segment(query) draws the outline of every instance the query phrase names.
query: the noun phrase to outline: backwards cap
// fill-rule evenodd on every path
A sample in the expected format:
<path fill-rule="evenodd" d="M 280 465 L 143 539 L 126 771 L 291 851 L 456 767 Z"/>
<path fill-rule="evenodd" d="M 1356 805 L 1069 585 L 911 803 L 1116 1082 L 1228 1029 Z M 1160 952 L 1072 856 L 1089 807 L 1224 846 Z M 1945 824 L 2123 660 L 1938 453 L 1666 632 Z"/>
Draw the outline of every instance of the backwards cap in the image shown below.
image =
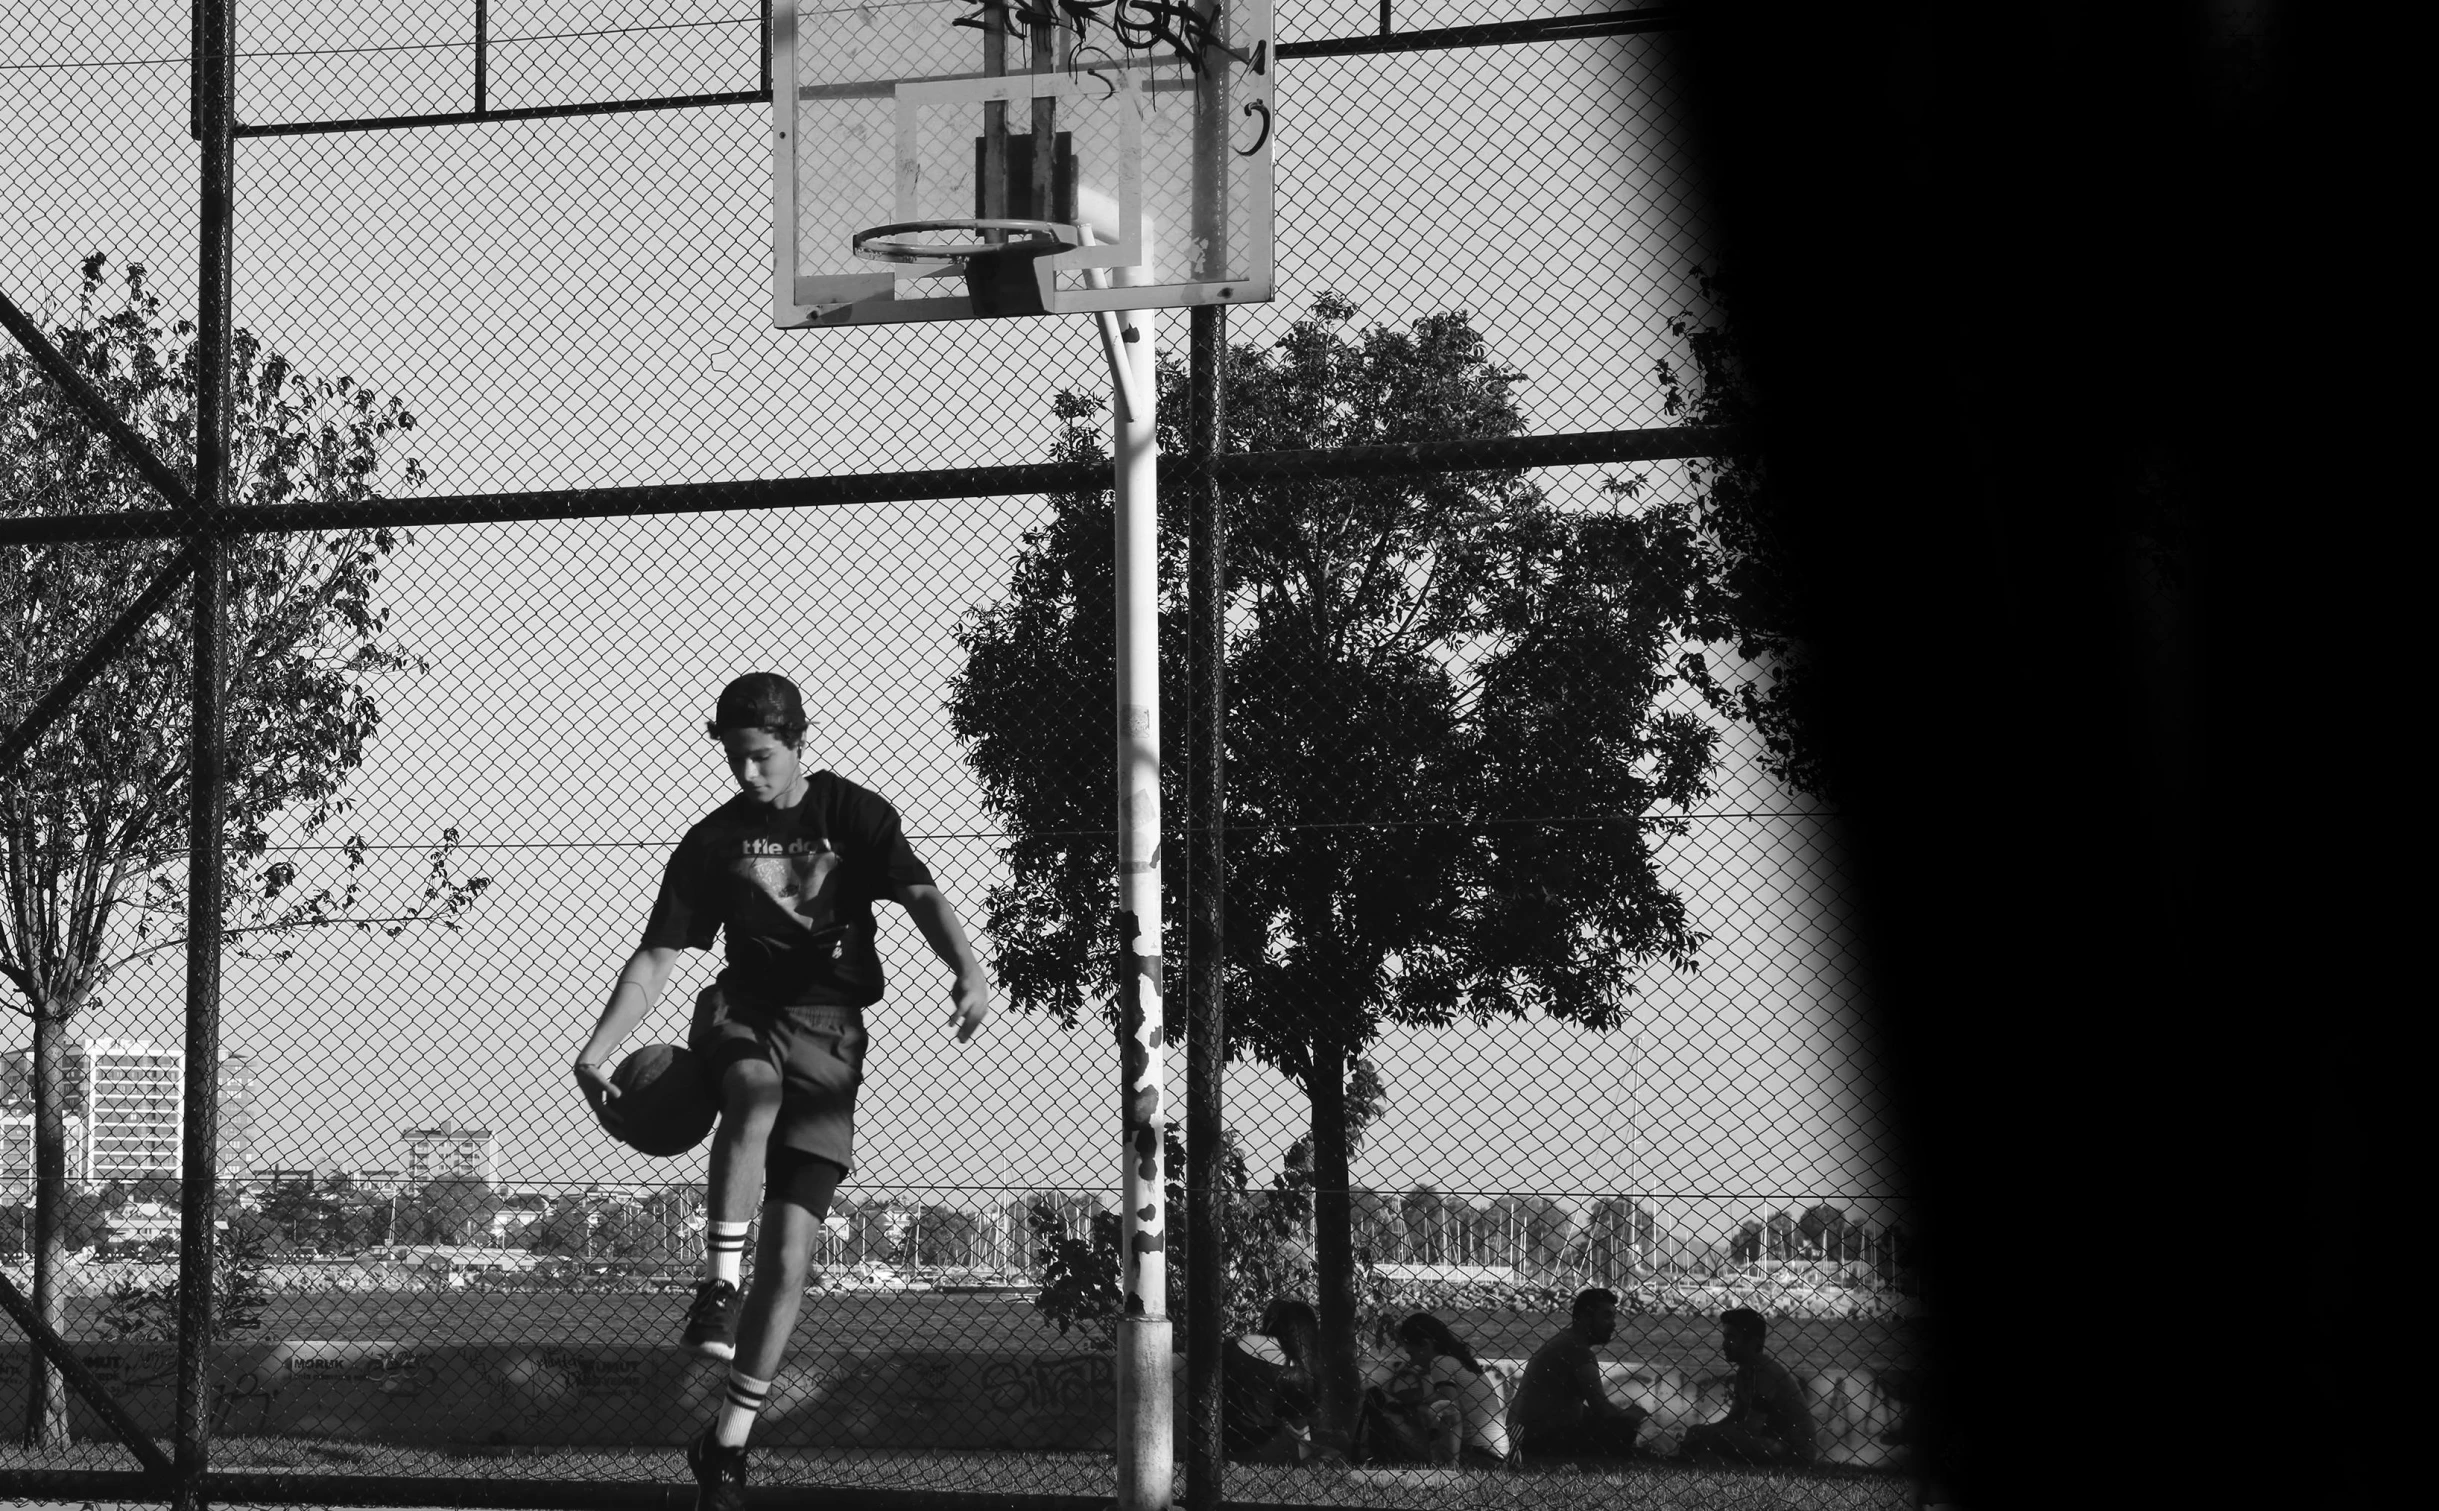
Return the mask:
<path fill-rule="evenodd" d="M 755 672 L 735 679 L 720 692 L 714 718 L 706 727 L 712 739 L 734 730 L 761 729 L 792 745 L 802 737 L 808 725 L 798 687 L 786 677 L 772 672 Z"/>

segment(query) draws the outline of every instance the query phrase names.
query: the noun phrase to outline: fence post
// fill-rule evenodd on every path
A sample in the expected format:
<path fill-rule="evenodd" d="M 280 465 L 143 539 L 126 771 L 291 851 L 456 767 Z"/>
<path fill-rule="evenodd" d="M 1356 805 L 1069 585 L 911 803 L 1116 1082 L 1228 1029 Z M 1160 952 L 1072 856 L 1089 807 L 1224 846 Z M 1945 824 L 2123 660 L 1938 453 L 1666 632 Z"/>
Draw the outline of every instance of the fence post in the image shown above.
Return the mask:
<path fill-rule="evenodd" d="M 1186 866 L 1188 925 L 1187 1041 L 1187 1388 L 1186 1499 L 1196 1511 L 1213 1511 L 1223 1498 L 1222 1439 L 1225 1257 L 1220 1218 L 1226 1029 L 1223 984 L 1225 881 L 1224 822 L 1225 645 L 1224 502 L 1214 464 L 1223 436 L 1227 308 L 1214 304 L 1190 311 L 1186 445 L 1189 462 L 1187 776 Z M 1228 243 L 1229 205 L 1221 191 L 1231 154 L 1228 67 L 1207 66 L 1198 71 L 1194 136 L 1198 191 L 1192 207 L 1193 244 L 1203 250 L 1198 277 L 1219 277 L 1218 250 Z M 1225 16 L 1214 12 L 1214 42 L 1224 46 Z"/>
<path fill-rule="evenodd" d="M 195 13 L 200 138 L 199 265 L 193 533 L 197 564 L 192 592 L 192 700 L 189 874 L 187 903 L 185 1075 L 173 1506 L 182 1511 L 199 1508 L 209 1452 L 215 1241 L 219 975 L 225 793 L 223 783 L 223 591 L 226 573 L 220 513 L 228 502 L 233 204 L 234 53 L 232 0 L 198 0 Z"/>
<path fill-rule="evenodd" d="M 1221 1418 L 1225 1254 L 1220 1226 L 1226 1044 L 1223 947 L 1224 935 L 1225 502 L 1211 467 L 1223 429 L 1227 307 L 1205 305 L 1191 311 L 1187 437 L 1193 476 L 1189 506 L 1189 877 L 1187 1145 L 1187 1360 L 1188 1384 L 1187 1503 L 1197 1511 L 1218 1506 L 1223 1494 Z"/>

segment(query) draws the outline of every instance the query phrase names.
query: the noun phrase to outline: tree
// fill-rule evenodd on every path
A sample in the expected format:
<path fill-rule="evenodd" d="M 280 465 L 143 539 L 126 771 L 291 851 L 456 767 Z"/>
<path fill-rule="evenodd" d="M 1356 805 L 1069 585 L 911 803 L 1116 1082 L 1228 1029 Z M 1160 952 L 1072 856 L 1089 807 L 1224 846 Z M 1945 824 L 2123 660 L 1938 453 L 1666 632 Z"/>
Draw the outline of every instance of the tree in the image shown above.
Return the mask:
<path fill-rule="evenodd" d="M 444 1177 L 425 1183 L 409 1201 L 401 1202 L 397 1214 L 397 1239 L 400 1244 L 454 1246 L 474 1243 L 488 1235 L 490 1224 L 500 1205 L 490 1183 L 472 1177 Z"/>
<path fill-rule="evenodd" d="M 305 1251 L 339 1247 L 337 1240 L 344 1228 L 346 1186 L 338 1177 L 320 1186 L 310 1177 L 278 1183 L 265 1193 L 258 1209 L 273 1248 L 284 1251 Z"/>
<path fill-rule="evenodd" d="M 1838 1206 L 1824 1202 L 1809 1206 L 1798 1218 L 1796 1224 L 1803 1252 L 1808 1256 L 1836 1262 L 1861 1257 L 1861 1231 Z"/>
<path fill-rule="evenodd" d="M 1711 707 L 1750 724 L 1765 742 L 1764 766 L 1789 785 L 1822 798 L 1834 798 L 1822 731 L 1824 712 L 1812 634 L 1818 618 L 1798 564 L 1800 532 L 1808 522 L 1788 516 L 1761 453 L 1757 449 L 1689 462 L 1689 480 L 1698 493 L 1694 514 L 1724 600 L 1728 634 L 1712 637 L 1733 647 L 1742 669 L 1719 668 L 1703 650 L 1688 652 L 1682 669 Z M 1668 329 L 1686 345 L 1691 371 L 1663 357 L 1654 364 L 1666 413 L 1689 424 L 1756 427 L 1761 409 L 1744 361 L 1735 305 L 1721 280 L 1698 268 L 1697 285 L 1718 316 L 1716 324 L 1700 324 L 1689 314 L 1672 319 Z"/>
<path fill-rule="evenodd" d="M 681 1264 L 699 1257 L 703 1250 L 702 1222 L 706 1211 L 705 1188 L 698 1184 L 671 1184 L 649 1194 L 637 1209 L 636 1258 L 648 1258 L 664 1264 Z"/>
<path fill-rule="evenodd" d="M 1349 1202 L 1354 1246 L 1360 1263 L 1368 1267 L 1379 1262 L 1393 1262 L 1404 1255 L 1405 1227 L 1402 1210 L 1396 1196 L 1366 1187 L 1351 1188 Z"/>
<path fill-rule="evenodd" d="M 182 1201 L 182 1188 L 177 1178 L 165 1175 L 150 1175 L 135 1179 L 127 1184 L 127 1198 L 129 1202 L 155 1204 L 177 1209 Z"/>
<path fill-rule="evenodd" d="M 231 1208 L 221 1223 L 217 1260 L 212 1274 L 213 1306 L 211 1338 L 216 1341 L 248 1336 L 260 1327 L 271 1296 L 261 1277 L 275 1232 L 260 1215 Z M 123 1279 L 106 1294 L 98 1324 L 105 1337 L 115 1339 L 176 1340 L 179 1331 L 178 1304 L 181 1282 L 174 1278 L 150 1286 Z"/>
<path fill-rule="evenodd" d="M 591 1205 L 580 1196 L 563 1195 L 552 1202 L 542 1215 L 521 1230 L 517 1236 L 520 1246 L 536 1254 L 583 1258 L 593 1257 L 592 1239 L 596 1215 Z M 459 1239 L 434 1239 L 429 1241 L 455 1243 Z"/>
<path fill-rule="evenodd" d="M 1782 1261 L 1796 1257 L 1802 1244 L 1794 1218 L 1783 1209 L 1770 1215 L 1765 1224 L 1765 1254 L 1768 1259 Z"/>
<path fill-rule="evenodd" d="M 1049 1240 L 1040 1213 L 1050 1212 L 1049 1222 L 1059 1235 L 1089 1241 L 1092 1221 L 1100 1206 L 1094 1197 L 1078 1192 L 1036 1189 L 1009 1202 L 1006 1220 L 1017 1260 L 1038 1269 Z M 1172 1241 L 1172 1250 L 1181 1247 Z"/>
<path fill-rule="evenodd" d="M 1638 1205 L 1630 1198 L 1616 1195 L 1603 1197 L 1593 1204 L 1586 1222 L 1588 1266 L 1594 1277 L 1607 1284 L 1626 1283 L 1635 1273 L 1638 1259 L 1637 1232 Z"/>
<path fill-rule="evenodd" d="M 90 1250 L 105 1240 L 110 1209 L 105 1204 L 105 1192 L 86 1188 L 69 1190 L 63 1197 L 58 1219 L 59 1240 L 63 1250 Z M 30 1255 L 38 1225 L 38 1212 L 32 1204 L 20 1204 L 10 1208 L 0 1208 L 0 1245 Z"/>
<path fill-rule="evenodd" d="M 1759 1220 L 1749 1220 L 1741 1225 L 1729 1248 L 1729 1262 L 1740 1265 L 1757 1265 L 1762 1261 L 1764 1242 L 1764 1226 Z"/>
<path fill-rule="evenodd" d="M 974 1263 L 982 1229 L 976 1214 L 966 1208 L 931 1202 L 922 1208 L 916 1219 L 915 1263 L 927 1267 L 965 1266 Z"/>
<path fill-rule="evenodd" d="M 589 1258 L 627 1263 L 667 1262 L 700 1253 L 700 1242 L 679 1248 L 668 1241 L 669 1230 L 646 1202 L 619 1200 L 595 1206 Z"/>
<path fill-rule="evenodd" d="M 912 1263 L 906 1241 L 912 1225 L 913 1209 L 902 1195 L 891 1193 L 876 1199 L 868 1200 L 858 1214 L 858 1224 L 862 1232 L 868 1257 L 896 1266 Z"/>
<path fill-rule="evenodd" d="M 331 1208 L 320 1238 L 320 1247 L 332 1253 L 350 1253 L 391 1243 L 397 1202 L 394 1196 L 368 1189 L 359 1189 L 344 1173 L 325 1177 L 324 1188 Z"/>
<path fill-rule="evenodd" d="M 1681 643 L 1725 633 L 1692 512 L 1620 490 L 1593 507 L 1557 504 L 1518 472 L 1478 471 L 1404 479 L 1269 480 L 1232 486 L 1229 499 L 1230 864 L 1226 972 L 1233 1050 L 1295 1081 L 1310 1103 L 1327 1412 L 1343 1428 L 1354 1404 L 1355 1326 L 1348 1165 L 1351 1070 L 1384 1025 L 1444 1026 L 1540 1013 L 1603 1030 L 1625 1022 L 1638 974 L 1657 963 L 1690 968 L 1702 940 L 1661 875 L 1655 842 L 1683 828 L 1662 814 L 1708 792 L 1716 734 L 1701 719 L 1666 704 Z M 965 621 L 949 711 L 985 795 L 1013 836 L 984 912 L 1008 1001 L 1074 1025 L 1090 1001 L 1105 1015 L 1117 1000 L 1113 763 L 1105 742 L 1076 733 L 1114 728 L 1111 507 L 1107 494 L 1064 494 L 1023 541 L 1004 600 Z M 1225 357 L 1229 449 L 1284 450 L 1515 435 L 1525 426 L 1514 392 L 1523 375 L 1494 360 L 1462 311 L 1356 331 L 1351 304 L 1323 295 L 1274 347 L 1234 346 Z M 1160 595 L 1164 698 L 1184 693 L 1183 529 L 1164 529 Z M 1057 460 L 1100 461 L 1099 400 L 1059 395 Z M 1183 813 L 1180 741 L 1164 752 L 1165 812 Z M 1182 911 L 1171 901 L 1165 955 L 1181 959 Z M 1164 393 L 1182 399 L 1175 366 L 1162 371 Z"/>
<path fill-rule="evenodd" d="M 1527 1243 L 1531 1264 L 1545 1272 L 1560 1265 L 1574 1235 L 1575 1226 L 1573 1214 L 1560 1202 L 1548 1195 L 1529 1198 L 1527 1221 Z"/>
<path fill-rule="evenodd" d="M 65 1031 L 111 977 L 134 960 L 185 944 L 192 599 L 182 593 L 158 613 L 0 781 L 0 856 L 10 882 L 0 902 L 0 972 L 13 1006 L 32 1020 L 36 1183 L 33 1301 L 58 1326 L 65 1184 L 62 1068 Z M 398 932 L 419 922 L 452 925 L 488 882 L 457 876 L 454 829 L 429 853 L 422 897 L 385 909 L 364 896 L 366 848 L 360 835 L 343 834 L 336 874 L 315 879 L 270 851 L 276 824 L 335 835 L 349 808 L 345 788 L 378 724 L 377 683 L 419 665 L 391 640 L 376 589 L 400 534 L 370 529 L 239 536 L 228 543 L 225 716 L 228 901 L 223 936 L 241 950 L 281 957 L 301 930 L 340 924 Z M 402 404 L 346 378 L 312 378 L 241 330 L 231 349 L 231 476 L 240 505 L 368 499 L 415 420 Z M 27 543 L 0 550 L 0 727 L 15 728 L 179 548 L 178 541 Z M 59 351 L 170 466 L 191 473 L 197 358 L 192 324 L 168 322 L 140 264 L 124 268 L 116 310 L 104 310 L 104 257 L 85 260 L 75 309 L 50 332 Z M 156 502 L 136 474 L 21 354 L 0 355 L 0 515 L 109 513 Z M 38 1360 L 26 1428 L 31 1443 L 64 1442 L 65 1385 Z M 422 480 L 411 457 L 395 466 L 402 483 Z"/>
<path fill-rule="evenodd" d="M 1221 1135 L 1218 1215 L 1225 1266 L 1219 1292 L 1224 1330 L 1237 1334 L 1255 1330 L 1272 1298 L 1309 1294 L 1312 1272 L 1303 1233 L 1310 1216 L 1310 1168 L 1293 1163 L 1294 1149 L 1265 1188 L 1254 1183 L 1237 1134 L 1224 1128 Z M 1120 1283 L 1120 1221 L 1117 1212 L 1104 1212 L 1091 1200 L 1037 1192 L 1027 1208 L 1026 1224 L 1036 1244 L 1034 1262 L 1044 1282 L 1034 1306 L 1062 1331 L 1089 1324 L 1109 1347 L 1124 1298 Z M 1172 1243 L 1181 1250 L 1186 1226 L 1184 1193 L 1185 1150 L 1174 1122 L 1164 1131 L 1164 1187 L 1173 1214 Z M 1183 1310 L 1186 1278 L 1182 1264 L 1167 1270 L 1171 1312 Z"/>

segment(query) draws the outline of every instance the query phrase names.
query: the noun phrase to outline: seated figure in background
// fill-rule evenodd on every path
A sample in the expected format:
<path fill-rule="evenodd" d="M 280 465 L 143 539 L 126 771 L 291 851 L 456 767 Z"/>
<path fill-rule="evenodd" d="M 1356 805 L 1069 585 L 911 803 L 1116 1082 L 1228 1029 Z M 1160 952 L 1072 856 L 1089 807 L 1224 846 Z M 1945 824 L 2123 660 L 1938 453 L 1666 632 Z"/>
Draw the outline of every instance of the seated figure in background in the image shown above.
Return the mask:
<path fill-rule="evenodd" d="M 1398 1377 L 1417 1376 L 1422 1397 L 1428 1401 L 1433 1432 L 1430 1444 L 1431 1461 L 1441 1463 L 1462 1461 L 1484 1467 L 1505 1464 L 1510 1454 L 1502 1378 L 1477 1358 L 1470 1347 L 1436 1316 L 1420 1312 L 1408 1316 L 1397 1328 L 1397 1336 L 1408 1352 L 1408 1362 Z"/>
<path fill-rule="evenodd" d="M 1314 1378 L 1320 1355 L 1319 1319 L 1311 1306 L 1303 1301 L 1283 1297 L 1274 1299 L 1265 1311 L 1260 1331 L 1229 1341 L 1222 1363 L 1222 1433 L 1224 1456 L 1236 1462 L 1294 1465 L 1313 1457 L 1312 1424 L 1316 1394 Z"/>
<path fill-rule="evenodd" d="M 1696 1464 L 1789 1467 L 1811 1464 L 1816 1454 L 1815 1429 L 1802 1387 L 1789 1370 L 1766 1351 L 1767 1321 L 1751 1309 L 1736 1308 L 1721 1314 L 1723 1355 L 1735 1366 L 1730 1412 L 1721 1421 L 1688 1428 L 1679 1452 L 1680 1459 Z"/>
<path fill-rule="evenodd" d="M 1616 1331 L 1618 1299 L 1614 1291 L 1597 1287 L 1581 1291 L 1574 1299 L 1570 1324 L 1536 1351 L 1525 1370 L 1507 1416 L 1513 1450 L 1526 1457 L 1589 1457 L 1621 1459 L 1633 1457 L 1635 1440 L 1649 1414 L 1641 1406 L 1612 1401 L 1603 1382 L 1596 1348 L 1609 1341 Z"/>

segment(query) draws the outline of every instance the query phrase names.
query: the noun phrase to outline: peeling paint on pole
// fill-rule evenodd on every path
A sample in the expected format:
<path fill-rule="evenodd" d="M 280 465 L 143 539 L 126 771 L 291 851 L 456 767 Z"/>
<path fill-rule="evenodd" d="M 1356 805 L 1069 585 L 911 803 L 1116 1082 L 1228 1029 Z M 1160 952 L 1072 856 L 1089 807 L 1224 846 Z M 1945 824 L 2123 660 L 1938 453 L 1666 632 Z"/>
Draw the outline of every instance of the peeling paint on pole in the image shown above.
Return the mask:
<path fill-rule="evenodd" d="M 1157 588 L 1157 420 L 1151 412 L 1128 416 L 1123 404 L 1114 406 L 1115 539 L 1118 889 L 1122 1150 L 1121 1283 L 1124 1294 L 1118 1341 L 1118 1511 L 1166 1511 L 1173 1497 L 1171 1326 L 1166 1310 L 1167 1232 L 1163 1187 L 1167 1021 L 1164 988 Z M 1126 339 L 1112 343 L 1111 361 L 1130 363 L 1135 392 L 1156 395 L 1153 317 L 1146 311 L 1121 315 Z"/>

